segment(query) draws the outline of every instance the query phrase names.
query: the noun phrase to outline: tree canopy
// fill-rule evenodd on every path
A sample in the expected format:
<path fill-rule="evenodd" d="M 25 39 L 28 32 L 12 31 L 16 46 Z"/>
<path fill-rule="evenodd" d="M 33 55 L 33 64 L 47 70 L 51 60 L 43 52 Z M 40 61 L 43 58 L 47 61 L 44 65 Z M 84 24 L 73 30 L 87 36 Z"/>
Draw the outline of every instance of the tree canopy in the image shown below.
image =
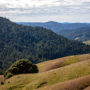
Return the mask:
<path fill-rule="evenodd" d="M 4 76 L 7 78 L 8 78 L 14 75 L 28 73 L 37 73 L 38 71 L 38 69 L 36 65 L 35 64 L 31 64 L 33 63 L 26 59 L 22 59 L 15 62 L 15 63 L 11 65 L 9 69 L 5 72 Z"/>

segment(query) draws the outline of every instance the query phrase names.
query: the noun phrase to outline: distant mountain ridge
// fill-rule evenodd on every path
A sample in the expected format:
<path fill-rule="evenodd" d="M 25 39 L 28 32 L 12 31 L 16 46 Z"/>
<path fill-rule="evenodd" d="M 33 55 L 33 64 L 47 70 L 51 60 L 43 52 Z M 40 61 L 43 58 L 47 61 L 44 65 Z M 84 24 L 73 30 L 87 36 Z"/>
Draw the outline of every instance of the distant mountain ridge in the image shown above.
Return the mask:
<path fill-rule="evenodd" d="M 43 27 L 49 29 L 50 29 L 58 34 L 62 35 L 67 38 L 69 39 L 81 41 L 85 41 L 90 40 L 90 35 L 89 31 L 90 33 L 90 23 L 60 23 L 52 21 L 48 22 L 42 23 L 38 22 L 40 23 L 25 22 L 27 23 L 22 22 L 17 24 L 20 24 L 30 26 L 38 26 Z M 89 33 L 89 37 L 86 36 L 88 36 L 87 33 L 88 35 Z M 82 33 L 82 38 L 81 36 Z"/>
<path fill-rule="evenodd" d="M 86 26 L 88 27 L 83 27 L 71 30 L 63 30 L 58 33 L 62 33 L 60 34 L 62 35 L 69 39 L 81 41 L 84 42 L 82 41 L 86 41 L 90 40 L 90 26 Z M 67 33 L 67 31 L 68 31 L 68 32 Z"/>

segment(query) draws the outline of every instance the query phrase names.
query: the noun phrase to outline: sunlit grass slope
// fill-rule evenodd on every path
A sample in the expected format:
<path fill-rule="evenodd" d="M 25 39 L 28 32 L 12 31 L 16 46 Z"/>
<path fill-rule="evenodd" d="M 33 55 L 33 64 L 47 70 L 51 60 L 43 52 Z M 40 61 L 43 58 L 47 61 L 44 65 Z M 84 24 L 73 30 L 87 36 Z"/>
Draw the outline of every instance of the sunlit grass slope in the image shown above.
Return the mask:
<path fill-rule="evenodd" d="M 65 81 L 67 82 L 59 83 L 55 84 L 48 87 L 37 89 L 40 90 L 90 90 L 90 75 L 85 76 L 81 77 L 80 77 L 73 80 Z"/>
<path fill-rule="evenodd" d="M 71 80 L 81 77 L 88 75 L 90 75 L 90 54 L 85 54 L 87 55 L 81 55 L 71 56 L 67 57 L 51 61 L 43 62 L 44 63 L 39 63 L 38 66 L 40 70 L 40 71 L 44 71 L 37 74 L 27 74 L 17 75 L 7 80 L 6 80 L 5 84 L 1 87 L 1 90 L 34 90 L 36 89 L 45 90 L 43 89 L 48 90 L 46 89 L 52 86 L 52 85 L 61 84 L 70 80 Z M 60 64 L 60 66 L 53 68 L 51 68 L 51 65 L 52 67 L 54 64 L 54 66 L 58 64 L 56 63 L 60 63 L 59 62 L 60 59 L 60 61 L 61 62 L 63 60 L 65 60 L 61 63 Z M 45 68 L 47 67 L 44 67 L 45 65 L 52 69 L 48 69 L 46 70 Z M 50 66 L 50 67 L 49 67 L 49 64 Z"/>
<path fill-rule="evenodd" d="M 84 43 L 90 45 L 90 39 L 89 41 L 85 41 Z"/>
<path fill-rule="evenodd" d="M 44 62 L 37 64 L 38 67 L 40 72 L 48 71 L 54 69 L 68 65 L 75 63 L 77 63 L 81 61 L 84 61 L 90 59 L 90 54 L 85 54 L 81 55 L 77 55 L 71 56 L 66 57 L 53 60 Z"/>

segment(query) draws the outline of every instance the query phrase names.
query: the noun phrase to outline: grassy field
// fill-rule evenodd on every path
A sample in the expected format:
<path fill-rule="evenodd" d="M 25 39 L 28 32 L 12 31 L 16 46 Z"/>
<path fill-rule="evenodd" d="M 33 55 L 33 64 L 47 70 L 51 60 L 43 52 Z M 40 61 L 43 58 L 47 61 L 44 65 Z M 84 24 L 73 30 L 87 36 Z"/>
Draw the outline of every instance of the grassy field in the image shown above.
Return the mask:
<path fill-rule="evenodd" d="M 86 76 L 84 76 L 79 78 L 73 79 L 75 80 L 70 80 L 63 83 L 59 83 L 52 85 L 48 87 L 37 89 L 40 90 L 90 90 L 89 87 L 90 89 L 89 85 L 90 87 L 90 75 Z"/>
<path fill-rule="evenodd" d="M 90 73 L 90 54 L 85 54 L 87 55 L 79 55 L 66 57 L 54 60 L 41 63 L 37 64 L 37 65 L 39 68 L 40 72 L 37 74 L 27 74 L 17 75 L 7 80 L 6 80 L 4 85 L 2 85 L 0 90 L 59 90 L 57 89 L 62 90 L 70 90 L 68 89 L 72 90 L 72 86 L 76 85 L 75 88 L 79 88 L 74 90 L 83 90 L 80 88 L 86 89 L 84 88 L 88 89 L 90 85 L 90 75 L 89 77 Z M 84 83 L 79 83 L 82 81 Z M 71 84 L 72 83 L 74 84 Z"/>
<path fill-rule="evenodd" d="M 90 39 L 89 41 L 85 41 L 84 43 L 90 45 Z"/>
<path fill-rule="evenodd" d="M 44 72 L 47 71 L 58 68 L 63 67 L 67 65 L 69 65 L 75 63 L 76 63 L 90 59 L 90 54 L 82 54 L 84 55 L 80 55 L 70 56 L 66 57 L 53 60 L 44 62 L 37 64 L 38 67 L 40 72 Z"/>

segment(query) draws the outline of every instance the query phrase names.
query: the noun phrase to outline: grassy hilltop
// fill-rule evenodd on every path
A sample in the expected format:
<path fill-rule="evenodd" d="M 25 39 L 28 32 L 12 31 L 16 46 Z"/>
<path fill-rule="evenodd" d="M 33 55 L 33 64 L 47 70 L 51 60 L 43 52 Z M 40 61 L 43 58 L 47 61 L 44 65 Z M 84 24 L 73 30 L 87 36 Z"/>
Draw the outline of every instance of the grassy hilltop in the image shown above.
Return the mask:
<path fill-rule="evenodd" d="M 36 74 L 23 74 L 14 76 L 11 78 L 5 81 L 5 84 L 1 86 L 1 90 L 72 90 L 73 87 L 73 90 L 80 90 L 84 89 L 85 90 L 89 90 L 90 82 L 90 54 L 84 54 L 82 55 L 69 56 L 67 57 L 61 58 L 54 60 L 44 62 L 37 64 L 38 67 L 40 72 Z"/>
<path fill-rule="evenodd" d="M 84 43 L 88 45 L 90 45 L 90 39 L 89 41 L 85 41 Z"/>

